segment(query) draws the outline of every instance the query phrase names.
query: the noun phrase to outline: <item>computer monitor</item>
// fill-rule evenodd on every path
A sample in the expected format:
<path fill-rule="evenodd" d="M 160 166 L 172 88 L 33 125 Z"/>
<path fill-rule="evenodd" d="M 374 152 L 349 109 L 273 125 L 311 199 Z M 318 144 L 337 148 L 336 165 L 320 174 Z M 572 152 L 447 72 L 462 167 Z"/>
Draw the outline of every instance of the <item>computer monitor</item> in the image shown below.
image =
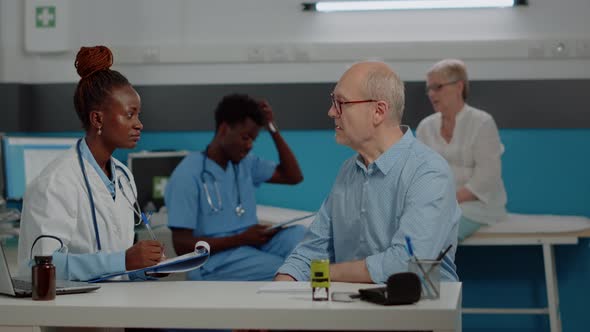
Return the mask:
<path fill-rule="evenodd" d="M 164 197 L 165 187 L 171 174 L 180 162 L 190 152 L 186 151 L 174 151 L 160 152 L 145 151 L 141 152 L 128 154 L 128 166 L 135 179 L 138 193 L 138 201 L 142 210 L 159 209 L 164 205 Z"/>
<path fill-rule="evenodd" d="M 42 170 L 52 161 L 66 150 L 72 147 L 77 142 L 78 138 L 48 137 L 3 136 L 2 139 L 2 155 L 3 159 L 5 196 L 7 200 L 21 200 L 28 184 L 39 175 Z"/>
<path fill-rule="evenodd" d="M 1 208 L 5 202 L 5 196 L 4 173 L 4 167 L 3 150 L 0 142 L 0 209 Z M 4 135 L 4 133 L 0 133 L 0 141 L 1 143 L 2 142 Z"/>

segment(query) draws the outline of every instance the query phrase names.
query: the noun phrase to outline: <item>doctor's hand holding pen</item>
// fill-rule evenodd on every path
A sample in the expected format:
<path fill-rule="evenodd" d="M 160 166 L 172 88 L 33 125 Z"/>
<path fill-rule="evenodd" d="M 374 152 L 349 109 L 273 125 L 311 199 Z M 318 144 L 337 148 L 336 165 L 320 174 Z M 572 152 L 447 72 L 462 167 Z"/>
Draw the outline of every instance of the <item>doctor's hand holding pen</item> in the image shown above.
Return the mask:
<path fill-rule="evenodd" d="M 154 240 L 143 240 L 138 242 L 128 249 L 126 250 L 125 257 L 126 270 L 133 270 L 148 267 L 157 264 L 163 259 L 164 247 L 161 242 Z"/>
<path fill-rule="evenodd" d="M 141 219 L 149 235 L 152 240 L 157 241 L 155 234 L 152 229 L 150 220 L 153 214 L 153 211 L 150 211 L 147 216 L 145 213 L 141 212 Z M 166 258 L 164 250 L 162 250 L 162 254 L 161 261 L 168 259 Z"/>

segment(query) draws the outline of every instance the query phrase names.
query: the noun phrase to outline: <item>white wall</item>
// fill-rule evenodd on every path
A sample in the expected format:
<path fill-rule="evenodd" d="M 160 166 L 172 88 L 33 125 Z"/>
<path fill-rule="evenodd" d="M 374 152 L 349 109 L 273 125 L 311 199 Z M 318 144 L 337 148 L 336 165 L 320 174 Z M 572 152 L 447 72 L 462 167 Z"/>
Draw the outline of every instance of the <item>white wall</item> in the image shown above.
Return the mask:
<path fill-rule="evenodd" d="M 81 45 L 105 44 L 115 49 L 115 64 L 133 83 L 148 84 L 289 82 L 312 82 L 335 81 L 346 66 L 358 58 L 381 58 L 391 63 L 405 80 L 421 80 L 432 61 L 449 56 L 464 58 L 474 79 L 590 78 L 590 22 L 586 17 L 590 12 L 590 0 L 531 0 L 528 7 L 482 10 L 442 10 L 366 13 L 307 13 L 300 10 L 302 0 L 124 0 L 53 0 L 66 1 L 71 16 L 70 41 L 70 52 L 48 54 L 29 53 L 24 50 L 24 1 L 0 0 L 0 82 L 73 82 L 78 80 L 73 65 L 75 53 Z M 567 49 L 566 54 L 554 54 L 555 45 L 563 42 Z M 589 48 L 582 51 L 576 48 L 583 45 Z M 26 0 L 31 2 L 52 0 Z"/>

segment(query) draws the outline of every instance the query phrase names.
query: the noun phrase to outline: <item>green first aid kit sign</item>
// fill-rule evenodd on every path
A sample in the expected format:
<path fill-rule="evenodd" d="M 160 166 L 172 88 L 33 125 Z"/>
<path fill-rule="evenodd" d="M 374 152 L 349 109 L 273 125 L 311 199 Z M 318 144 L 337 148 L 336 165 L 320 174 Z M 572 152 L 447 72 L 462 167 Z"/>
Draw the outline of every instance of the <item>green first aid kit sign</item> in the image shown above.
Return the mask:
<path fill-rule="evenodd" d="M 155 199 L 163 199 L 164 197 L 166 185 L 167 185 L 169 177 L 167 176 L 154 176 L 153 178 L 152 197 Z"/>
<path fill-rule="evenodd" d="M 55 28 L 56 24 L 56 6 L 40 6 L 35 8 L 35 16 L 36 28 Z"/>

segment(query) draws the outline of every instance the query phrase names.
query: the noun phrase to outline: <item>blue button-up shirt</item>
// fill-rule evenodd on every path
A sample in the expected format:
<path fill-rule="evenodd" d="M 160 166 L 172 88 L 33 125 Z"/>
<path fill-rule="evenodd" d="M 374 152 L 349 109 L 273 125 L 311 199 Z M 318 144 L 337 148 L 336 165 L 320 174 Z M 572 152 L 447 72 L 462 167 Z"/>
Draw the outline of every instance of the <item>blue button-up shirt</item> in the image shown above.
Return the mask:
<path fill-rule="evenodd" d="M 406 132 L 402 138 L 372 163 L 365 167 L 360 155 L 348 159 L 341 168 L 331 192 L 322 205 L 315 219 L 302 242 L 292 253 L 278 272 L 288 274 L 299 280 L 309 280 L 310 260 L 318 258 L 329 258 L 331 262 L 337 263 L 364 259 L 372 280 L 376 283 L 384 283 L 391 274 L 408 271 L 409 255 L 405 245 L 405 236 L 411 237 L 415 256 L 420 259 L 433 259 L 451 243 L 452 248 L 445 256 L 441 265 L 441 280 L 458 281 L 454 259 L 457 242 L 458 223 L 461 213 L 456 198 L 453 176 L 447 163 L 442 157 L 415 139 L 410 130 L 404 128 Z"/>

